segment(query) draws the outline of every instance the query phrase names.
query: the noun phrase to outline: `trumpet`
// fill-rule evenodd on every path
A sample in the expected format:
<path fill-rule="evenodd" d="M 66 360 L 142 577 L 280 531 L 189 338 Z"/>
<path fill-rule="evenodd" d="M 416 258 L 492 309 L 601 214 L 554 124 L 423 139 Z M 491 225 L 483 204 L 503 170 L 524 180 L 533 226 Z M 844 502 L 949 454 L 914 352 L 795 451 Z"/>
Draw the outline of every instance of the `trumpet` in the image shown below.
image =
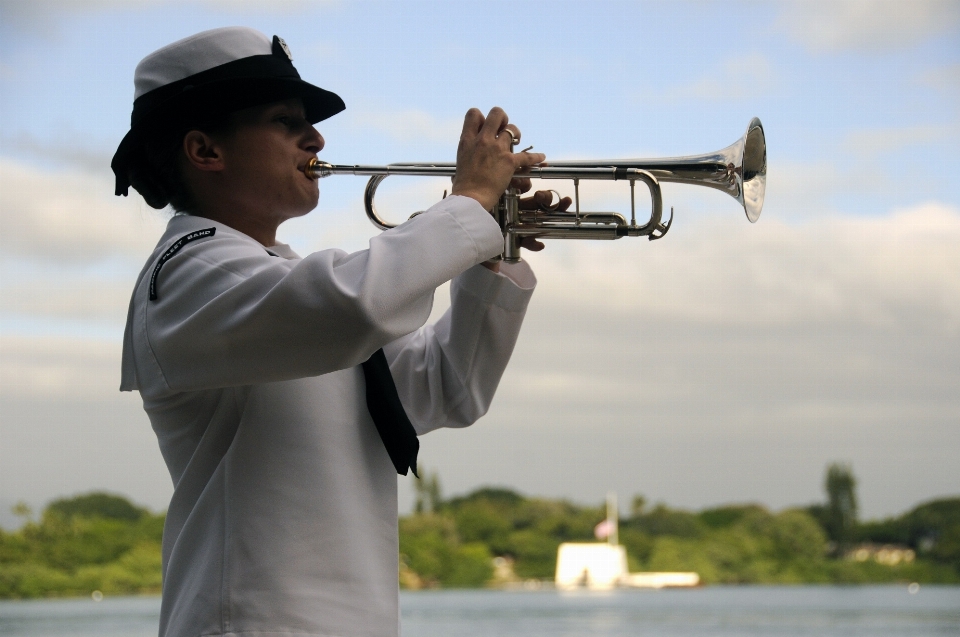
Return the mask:
<path fill-rule="evenodd" d="M 551 161 L 549 165 L 529 168 L 516 176 L 538 179 L 572 179 L 574 187 L 574 211 L 558 210 L 558 203 L 536 210 L 521 210 L 519 206 L 519 190 L 508 187 L 492 211 L 503 232 L 505 247 L 500 259 L 510 262 L 520 261 L 520 238 L 528 236 L 544 239 L 618 239 L 625 236 L 645 236 L 650 240 L 661 239 L 669 230 L 673 221 L 673 207 L 667 221 L 663 223 L 661 183 L 674 183 L 703 186 L 725 192 L 740 203 L 749 221 L 756 222 L 762 210 L 766 181 L 766 146 L 763 128 L 759 118 L 753 118 L 741 138 L 726 148 L 702 155 L 667 158 L 566 161 Z M 337 175 L 370 176 L 364 195 L 364 206 L 367 216 L 375 226 L 384 230 L 397 227 L 382 218 L 377 211 L 374 201 L 378 186 L 390 175 L 453 177 L 456 172 L 456 163 L 400 163 L 385 165 L 333 165 L 313 158 L 303 170 L 307 176 L 316 179 Z M 618 212 L 582 212 L 580 208 L 579 180 L 617 180 L 629 182 L 631 197 L 630 221 Z M 635 185 L 638 181 L 646 186 L 650 194 L 651 212 L 645 224 L 636 222 Z"/>

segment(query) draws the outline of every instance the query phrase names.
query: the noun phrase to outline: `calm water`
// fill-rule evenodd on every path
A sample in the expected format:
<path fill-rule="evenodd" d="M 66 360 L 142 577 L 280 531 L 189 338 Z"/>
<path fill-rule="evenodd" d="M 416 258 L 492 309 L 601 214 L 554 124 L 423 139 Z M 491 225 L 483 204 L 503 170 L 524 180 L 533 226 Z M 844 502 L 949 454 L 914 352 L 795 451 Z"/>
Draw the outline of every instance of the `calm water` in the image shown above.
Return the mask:
<path fill-rule="evenodd" d="M 615 637 L 639 635 L 716 637 L 751 636 L 883 637 L 960 635 L 960 587 L 924 587 L 912 595 L 903 587 L 713 587 L 691 590 L 646 591 L 620 591 L 603 594 L 568 594 L 553 592 L 443 591 L 402 594 L 404 637 L 581 637 Z M 156 635 L 159 601 L 155 598 L 108 598 L 98 603 L 88 600 L 0 601 L 0 634 L 4 637 L 135 637 Z"/>

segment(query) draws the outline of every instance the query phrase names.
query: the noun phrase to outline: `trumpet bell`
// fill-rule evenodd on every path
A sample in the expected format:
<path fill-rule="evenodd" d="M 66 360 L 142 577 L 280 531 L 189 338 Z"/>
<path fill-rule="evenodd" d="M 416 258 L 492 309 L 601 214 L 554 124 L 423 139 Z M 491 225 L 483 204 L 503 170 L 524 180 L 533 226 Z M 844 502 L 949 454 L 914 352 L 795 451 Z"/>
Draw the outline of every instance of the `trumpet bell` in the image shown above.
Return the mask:
<path fill-rule="evenodd" d="M 758 118 L 753 118 L 743 139 L 743 150 L 741 156 L 742 176 L 741 193 L 738 200 L 744 207 L 746 215 L 750 222 L 756 222 L 761 214 L 765 195 L 767 165 L 765 137 L 762 125 Z"/>
<path fill-rule="evenodd" d="M 767 165 L 765 137 L 761 121 L 755 116 L 750 122 L 744 135 L 733 144 L 719 151 L 696 156 L 650 159 L 550 161 L 549 165 L 554 168 L 612 167 L 618 169 L 634 169 L 647 171 L 661 183 L 665 182 L 704 186 L 723 191 L 737 200 L 743 207 L 749 222 L 756 222 L 761 214 L 765 193 Z"/>

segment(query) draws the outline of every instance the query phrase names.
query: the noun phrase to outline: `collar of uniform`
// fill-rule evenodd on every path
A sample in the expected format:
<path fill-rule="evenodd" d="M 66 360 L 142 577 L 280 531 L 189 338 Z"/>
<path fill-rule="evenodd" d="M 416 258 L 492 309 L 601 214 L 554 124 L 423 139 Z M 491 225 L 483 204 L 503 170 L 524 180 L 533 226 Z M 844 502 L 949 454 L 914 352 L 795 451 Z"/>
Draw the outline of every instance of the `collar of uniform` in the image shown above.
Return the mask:
<path fill-rule="evenodd" d="M 302 258 L 288 245 L 280 243 L 267 247 L 262 246 L 257 240 L 234 228 L 217 221 L 200 216 L 189 214 L 176 214 L 168 222 L 166 234 L 172 237 L 177 237 L 203 228 L 216 227 L 219 235 L 227 234 L 235 236 L 251 242 L 265 250 L 270 255 L 286 259 L 298 259 Z"/>
<path fill-rule="evenodd" d="M 271 255 L 286 259 L 298 259 L 302 258 L 287 244 L 277 243 L 266 248 L 267 252 Z"/>
<path fill-rule="evenodd" d="M 217 236 L 230 235 L 240 238 L 262 248 L 261 244 L 251 237 L 236 229 L 220 222 L 201 216 L 181 213 L 173 216 L 168 222 L 165 234 L 168 237 L 179 237 L 185 234 L 206 228 L 215 227 L 217 230 Z"/>

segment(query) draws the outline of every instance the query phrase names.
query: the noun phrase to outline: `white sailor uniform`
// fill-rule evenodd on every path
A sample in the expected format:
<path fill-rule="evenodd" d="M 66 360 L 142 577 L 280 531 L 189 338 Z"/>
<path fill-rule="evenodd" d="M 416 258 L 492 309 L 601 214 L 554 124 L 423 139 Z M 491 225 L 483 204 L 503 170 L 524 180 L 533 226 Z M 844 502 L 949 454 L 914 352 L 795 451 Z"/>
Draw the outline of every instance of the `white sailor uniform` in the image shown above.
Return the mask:
<path fill-rule="evenodd" d="M 501 252 L 502 236 L 497 224 L 473 199 L 451 196 L 416 218 L 371 240 L 369 250 L 349 254 L 335 249 L 318 252 L 301 259 L 284 244 L 267 248 L 242 233 L 202 217 L 175 216 L 141 273 L 131 301 L 123 348 L 122 390 L 139 390 L 175 486 L 164 529 L 161 637 L 215 635 L 381 636 L 398 634 L 397 475 L 366 407 L 364 378 L 359 364 L 383 346 L 404 407 L 419 435 L 440 427 L 466 427 L 485 413 L 514 346 L 536 280 L 526 264 L 505 265 L 499 275 L 476 264 Z M 426 326 L 436 287 L 451 278 L 451 308 L 436 325 Z"/>

